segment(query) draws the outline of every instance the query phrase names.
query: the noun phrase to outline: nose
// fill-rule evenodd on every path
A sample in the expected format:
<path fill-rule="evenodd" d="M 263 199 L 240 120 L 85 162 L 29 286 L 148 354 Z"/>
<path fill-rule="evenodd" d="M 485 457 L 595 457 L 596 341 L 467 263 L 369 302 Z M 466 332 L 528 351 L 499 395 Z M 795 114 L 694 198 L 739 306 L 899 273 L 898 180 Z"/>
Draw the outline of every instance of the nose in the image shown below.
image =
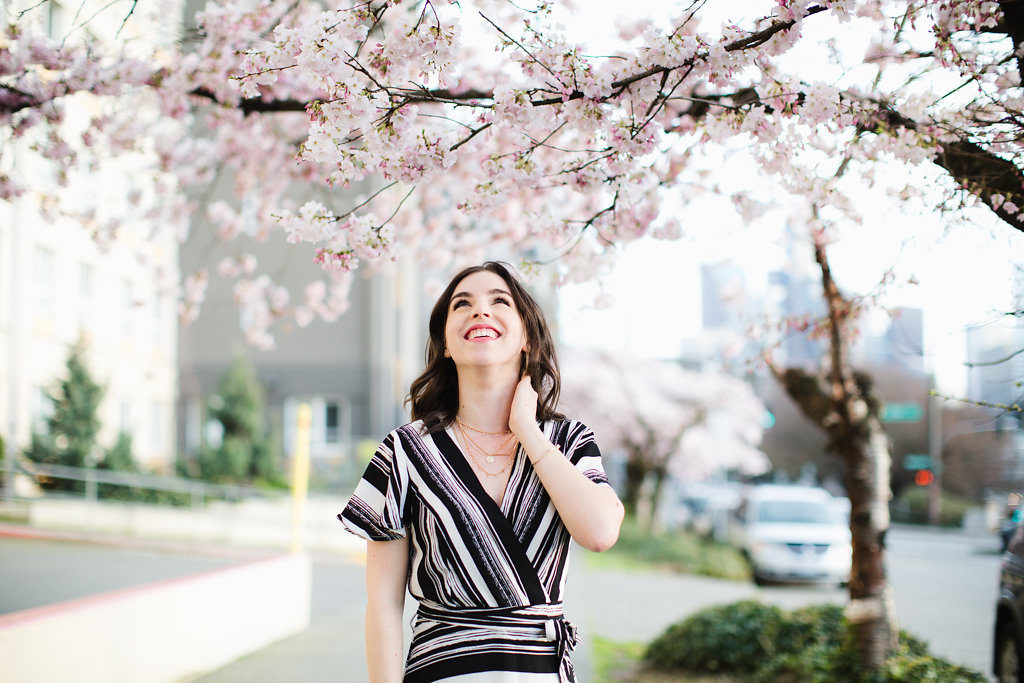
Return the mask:
<path fill-rule="evenodd" d="M 480 303 L 482 304 L 477 305 L 473 313 L 473 318 L 486 317 L 490 317 L 489 309 L 485 303 Z"/>

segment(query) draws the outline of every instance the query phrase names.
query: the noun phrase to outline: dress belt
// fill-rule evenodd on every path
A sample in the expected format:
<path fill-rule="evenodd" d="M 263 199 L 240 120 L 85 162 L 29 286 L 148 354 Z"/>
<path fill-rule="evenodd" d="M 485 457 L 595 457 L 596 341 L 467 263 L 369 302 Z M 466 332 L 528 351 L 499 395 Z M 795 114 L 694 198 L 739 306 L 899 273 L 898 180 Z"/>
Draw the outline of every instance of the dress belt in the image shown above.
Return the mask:
<path fill-rule="evenodd" d="M 564 618 L 563 603 L 546 603 L 534 605 L 490 608 L 449 607 L 425 600 L 420 602 L 417 614 L 425 619 L 451 625 L 465 626 L 496 630 L 511 628 L 535 627 L 543 631 L 545 639 L 556 644 L 559 666 L 559 675 L 561 683 L 571 683 L 575 678 L 570 653 L 579 642 L 577 627 Z"/>

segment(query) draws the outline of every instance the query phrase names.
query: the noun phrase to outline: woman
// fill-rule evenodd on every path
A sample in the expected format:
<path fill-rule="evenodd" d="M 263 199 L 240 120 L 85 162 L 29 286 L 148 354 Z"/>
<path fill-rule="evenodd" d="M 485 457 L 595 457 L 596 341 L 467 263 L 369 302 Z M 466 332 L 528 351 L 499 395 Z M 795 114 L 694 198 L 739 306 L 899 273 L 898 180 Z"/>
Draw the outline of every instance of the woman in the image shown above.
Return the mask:
<path fill-rule="evenodd" d="M 560 384 L 553 343 L 540 308 L 504 265 L 492 262 L 460 271 L 441 295 L 430 315 L 426 370 L 410 386 L 412 422 L 390 433 L 381 444 L 340 518 L 348 530 L 368 540 L 366 642 L 371 683 L 454 681 L 474 683 L 575 681 L 569 653 L 576 643 L 576 628 L 563 618 L 562 603 L 569 536 L 585 548 L 601 552 L 616 542 L 624 507 L 607 482 L 593 435 L 587 427 L 555 412 Z M 402 614 L 406 588 L 419 602 L 403 678 Z"/>

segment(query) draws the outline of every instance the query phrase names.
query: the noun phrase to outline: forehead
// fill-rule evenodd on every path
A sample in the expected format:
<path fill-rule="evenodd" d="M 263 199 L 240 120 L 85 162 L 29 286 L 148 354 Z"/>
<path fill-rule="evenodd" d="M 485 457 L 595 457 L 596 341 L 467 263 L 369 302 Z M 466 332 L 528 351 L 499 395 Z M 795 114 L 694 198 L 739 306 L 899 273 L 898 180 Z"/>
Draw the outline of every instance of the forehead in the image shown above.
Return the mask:
<path fill-rule="evenodd" d="M 494 290 L 501 290 L 506 292 L 510 292 L 510 288 L 502 277 L 490 271 L 479 271 L 469 275 L 464 278 L 456 285 L 452 297 L 454 299 L 461 296 L 470 296 L 477 297 L 485 295 Z"/>

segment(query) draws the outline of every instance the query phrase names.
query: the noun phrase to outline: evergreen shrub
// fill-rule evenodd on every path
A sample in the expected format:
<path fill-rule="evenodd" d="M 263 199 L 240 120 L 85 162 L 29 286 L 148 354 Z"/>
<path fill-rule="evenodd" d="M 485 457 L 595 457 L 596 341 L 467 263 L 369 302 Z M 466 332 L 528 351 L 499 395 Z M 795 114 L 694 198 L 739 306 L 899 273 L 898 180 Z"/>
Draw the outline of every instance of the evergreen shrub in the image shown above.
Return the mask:
<path fill-rule="evenodd" d="M 739 676 L 742 680 L 767 683 L 831 683 L 839 680 L 854 683 L 875 683 L 931 681 L 938 683 L 981 683 L 988 680 L 978 672 L 929 654 L 926 645 L 914 636 L 901 632 L 897 649 L 887 660 L 881 672 L 870 674 L 861 668 L 851 629 L 843 614 L 843 608 L 835 605 L 812 606 L 790 612 L 749 600 L 704 609 L 671 626 L 648 646 L 643 659 L 648 668 L 680 675 L 718 674 Z"/>
<path fill-rule="evenodd" d="M 33 431 L 29 448 L 23 452 L 27 458 L 35 462 L 76 467 L 88 467 L 94 464 L 90 460 L 101 424 L 98 413 L 104 391 L 102 386 L 94 380 L 86 364 L 84 343 L 80 342 L 71 349 L 66 364 L 66 375 L 49 396 L 53 406 L 53 415 L 47 419 L 46 432 Z M 55 478 L 41 478 L 40 483 L 44 488 L 69 491 L 80 491 L 84 489 L 84 482 Z"/>

